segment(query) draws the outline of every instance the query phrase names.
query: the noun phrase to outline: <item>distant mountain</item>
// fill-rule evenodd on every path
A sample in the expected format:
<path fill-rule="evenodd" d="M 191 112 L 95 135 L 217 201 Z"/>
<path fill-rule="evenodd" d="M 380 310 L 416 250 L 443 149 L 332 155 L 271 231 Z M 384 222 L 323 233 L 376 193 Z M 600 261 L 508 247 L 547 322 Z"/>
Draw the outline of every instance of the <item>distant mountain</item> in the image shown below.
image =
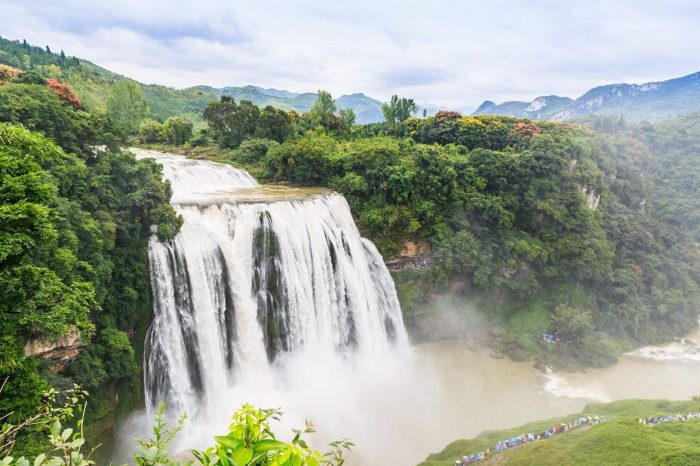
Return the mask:
<path fill-rule="evenodd" d="M 86 60 L 73 57 L 61 58 L 60 54 L 52 53 L 46 49 L 30 45 L 23 42 L 0 38 L 0 63 L 25 69 L 30 68 L 47 68 L 53 65 L 60 75 L 56 77 L 71 84 L 85 105 L 91 108 L 104 109 L 111 84 L 120 80 L 127 80 L 135 82 L 141 86 L 142 92 L 149 105 L 151 116 L 162 119 L 172 116 L 183 116 L 202 125 L 202 114 L 208 103 L 217 100 L 223 95 L 229 95 L 238 101 L 249 100 L 259 106 L 271 105 L 278 108 L 303 112 L 309 111 L 319 96 L 315 93 L 297 93 L 284 90 L 251 86 L 216 88 L 204 85 L 181 89 L 153 84 L 143 84 L 105 69 Z M 356 115 L 356 123 L 365 124 L 383 121 L 381 109 L 382 103 L 361 93 L 339 96 L 336 101 L 339 108 L 352 108 Z"/>
<path fill-rule="evenodd" d="M 508 115 L 536 119 L 569 120 L 594 115 L 604 115 L 623 116 L 628 120 L 637 121 L 644 120 L 655 121 L 668 119 L 688 112 L 700 110 L 700 72 L 665 81 L 642 84 L 615 84 L 596 87 L 574 100 L 565 97 L 551 96 L 539 97 L 530 102 L 512 101 L 499 104 L 489 101 L 482 103 L 473 114 L 489 114 Z"/>
<path fill-rule="evenodd" d="M 242 87 L 226 87 L 218 89 L 205 86 L 198 86 L 193 89 L 198 89 L 213 95 L 218 98 L 222 95 L 228 95 L 237 100 L 249 100 L 259 106 L 271 105 L 286 110 L 296 110 L 300 112 L 306 112 L 310 110 L 318 97 L 317 93 L 296 93 L 283 90 L 263 88 L 251 85 Z M 381 109 L 382 103 L 361 93 L 357 93 L 349 95 L 343 95 L 335 100 L 339 108 L 352 108 L 356 115 L 357 123 L 365 124 L 383 121 L 383 115 Z"/>

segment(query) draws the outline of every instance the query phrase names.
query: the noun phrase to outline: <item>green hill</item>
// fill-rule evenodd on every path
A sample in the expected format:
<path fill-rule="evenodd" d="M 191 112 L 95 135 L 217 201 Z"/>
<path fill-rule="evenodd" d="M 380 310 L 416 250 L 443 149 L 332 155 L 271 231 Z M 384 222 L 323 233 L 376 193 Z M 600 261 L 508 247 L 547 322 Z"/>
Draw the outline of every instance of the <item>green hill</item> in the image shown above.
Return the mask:
<path fill-rule="evenodd" d="M 249 100 L 259 106 L 271 105 L 276 108 L 306 112 L 312 107 L 318 96 L 316 93 L 295 93 L 283 90 L 269 89 L 253 86 L 215 88 L 208 86 L 199 86 L 183 89 L 177 89 L 165 86 L 138 83 L 150 109 L 150 116 L 160 120 L 173 116 L 183 117 L 195 123 L 202 123 L 201 116 L 205 107 L 212 101 L 217 100 L 223 95 L 228 95 L 237 100 Z M 103 68 L 88 61 L 71 56 L 67 57 L 53 51 L 30 45 L 25 42 L 8 40 L 0 37 L 0 63 L 23 69 L 37 69 L 45 74 L 59 79 L 70 84 L 88 109 L 104 110 L 111 84 L 120 80 L 136 81 Z M 382 121 L 381 102 L 359 93 L 339 97 L 337 101 L 339 108 L 353 108 L 357 117 L 357 123 L 364 124 Z"/>
<path fill-rule="evenodd" d="M 513 429 L 485 432 L 472 439 L 456 441 L 448 445 L 440 452 L 429 455 L 419 466 L 453 466 L 455 461 L 466 455 L 492 447 L 498 441 L 527 432 L 539 432 L 561 422 L 569 422 L 577 417 L 598 415 L 608 417 L 610 421 L 594 426 L 581 428 L 560 434 L 546 440 L 525 444 L 495 455 L 477 464 L 486 466 L 491 465 L 553 466 L 566 465 L 620 465 L 638 466 L 649 465 L 686 465 L 700 464 L 700 419 L 683 422 L 672 422 L 651 426 L 640 425 L 639 418 L 700 411 L 700 400 L 686 401 L 644 400 L 626 400 L 605 404 L 589 404 L 582 412 L 568 416 L 530 423 Z"/>

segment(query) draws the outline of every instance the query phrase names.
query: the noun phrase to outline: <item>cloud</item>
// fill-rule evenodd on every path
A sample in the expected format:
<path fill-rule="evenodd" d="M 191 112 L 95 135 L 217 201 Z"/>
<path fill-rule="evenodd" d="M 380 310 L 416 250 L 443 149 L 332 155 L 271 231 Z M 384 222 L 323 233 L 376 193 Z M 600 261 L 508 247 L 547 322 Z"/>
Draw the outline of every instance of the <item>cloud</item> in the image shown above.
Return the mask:
<path fill-rule="evenodd" d="M 336 94 L 360 92 L 385 100 L 393 93 L 414 97 L 418 101 L 458 107 L 474 107 L 486 99 L 497 101 L 532 98 L 549 93 L 576 97 L 592 86 L 614 82 L 641 82 L 665 79 L 697 71 L 696 51 L 700 49 L 700 21 L 695 0 L 677 0 L 673 2 L 587 0 L 564 2 L 550 0 L 432 1 L 403 0 L 330 2 L 318 0 L 236 2 L 228 0 L 188 1 L 120 0 L 97 2 L 86 0 L 35 0 L 28 2 L 1 0 L 0 36 L 20 39 L 82 57 L 140 81 L 182 87 L 203 84 L 218 86 L 252 84 L 301 92 L 327 89 Z"/>

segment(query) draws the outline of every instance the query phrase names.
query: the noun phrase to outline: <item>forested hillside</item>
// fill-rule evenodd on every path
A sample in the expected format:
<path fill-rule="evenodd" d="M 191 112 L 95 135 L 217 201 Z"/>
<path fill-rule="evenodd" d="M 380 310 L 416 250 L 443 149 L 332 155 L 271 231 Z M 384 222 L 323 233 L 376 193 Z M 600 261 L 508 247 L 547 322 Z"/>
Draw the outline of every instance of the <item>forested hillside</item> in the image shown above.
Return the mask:
<path fill-rule="evenodd" d="M 23 42 L 8 40 L 0 37 L 0 63 L 24 70 L 32 69 L 38 72 L 44 77 L 51 77 L 70 84 L 87 108 L 98 111 L 107 110 L 113 86 L 116 82 L 123 81 L 136 85 L 145 99 L 150 117 L 161 121 L 171 117 L 179 117 L 202 127 L 202 113 L 207 104 L 226 95 L 238 100 L 248 100 L 259 106 L 269 105 L 289 111 L 294 110 L 301 112 L 309 111 L 318 97 L 317 93 L 296 93 L 252 86 L 214 88 L 207 86 L 199 86 L 178 90 L 170 87 L 153 84 L 143 84 L 100 67 L 88 61 L 71 56 L 67 57 L 63 51 L 51 51 L 49 47 L 44 48 L 33 46 Z M 355 110 L 358 123 L 364 124 L 382 121 L 381 102 L 359 93 L 340 97 L 337 102 L 340 107 Z"/>
<path fill-rule="evenodd" d="M 129 408 L 141 398 L 139 352 L 151 311 L 147 248 L 152 231 L 162 238 L 174 237 L 181 222 L 169 205 L 170 187 L 161 181 L 161 168 L 152 161 L 136 161 L 133 155 L 118 148 L 124 138 L 106 115 L 88 112 L 66 84 L 0 65 L 0 340 L 0 383 L 4 382 L 0 404 L 0 416 L 13 423 L 33 415 L 42 402 L 42 394 L 50 387 L 61 389 L 78 383 L 91 392 L 90 419 L 110 412 L 120 403 Z M 23 437 L 18 440 L 24 446 L 31 438 Z"/>
<path fill-rule="evenodd" d="M 376 243 L 386 259 L 399 254 L 413 243 L 420 252 L 403 272 L 395 274 L 407 323 L 415 328 L 441 317 L 442 308 L 431 304 L 445 293 L 453 297 L 465 323 L 455 326 L 452 332 L 467 331 L 474 320 L 489 327 L 489 342 L 513 357 L 537 356 L 542 363 L 574 366 L 610 364 L 620 352 L 641 344 L 666 340 L 692 329 L 697 323 L 698 273 L 697 245 L 691 239 L 698 224 L 687 214 L 698 200 L 693 181 L 699 163 L 693 153 L 697 115 L 656 127 L 647 124 L 629 128 L 615 119 L 616 131 L 599 134 L 582 126 L 490 116 L 466 117 L 448 111 L 424 119 L 402 117 L 369 127 L 349 128 L 331 107 L 316 106 L 308 115 L 281 117 L 278 137 L 269 137 L 271 120 L 244 102 L 226 101 L 210 105 L 205 113 L 213 139 L 227 150 L 211 151 L 206 140 L 199 140 L 195 153 L 244 166 L 266 181 L 327 186 L 346 195 L 362 232 Z M 541 333 L 557 334 L 560 345 L 542 341 Z M 668 182 L 679 166 L 688 174 L 675 183 Z M 464 303 L 475 304 L 479 311 L 475 317 Z M 674 130 L 688 137 L 673 137 Z"/>

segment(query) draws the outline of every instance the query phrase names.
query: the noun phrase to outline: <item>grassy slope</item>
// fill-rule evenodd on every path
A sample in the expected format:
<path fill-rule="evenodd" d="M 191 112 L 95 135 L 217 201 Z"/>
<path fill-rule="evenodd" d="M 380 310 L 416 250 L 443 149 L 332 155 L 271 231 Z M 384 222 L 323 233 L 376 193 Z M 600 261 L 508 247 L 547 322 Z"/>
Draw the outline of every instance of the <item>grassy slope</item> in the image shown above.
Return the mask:
<path fill-rule="evenodd" d="M 538 432 L 560 422 L 566 422 L 582 415 L 603 415 L 612 419 L 607 423 L 558 435 L 548 440 L 524 445 L 496 455 L 479 465 L 529 465 L 536 466 L 559 465 L 628 465 L 633 466 L 665 464 L 670 465 L 685 465 L 700 464 L 700 420 L 694 420 L 683 423 L 671 423 L 650 427 L 641 425 L 637 422 L 640 417 L 700 411 L 700 400 L 688 401 L 624 400 L 606 404 L 590 404 L 580 413 L 564 417 L 530 423 L 513 429 L 485 432 L 473 439 L 456 441 L 448 445 L 439 453 L 432 454 L 419 466 L 453 466 L 455 460 L 465 455 L 491 447 L 499 440 L 531 431 Z"/>

